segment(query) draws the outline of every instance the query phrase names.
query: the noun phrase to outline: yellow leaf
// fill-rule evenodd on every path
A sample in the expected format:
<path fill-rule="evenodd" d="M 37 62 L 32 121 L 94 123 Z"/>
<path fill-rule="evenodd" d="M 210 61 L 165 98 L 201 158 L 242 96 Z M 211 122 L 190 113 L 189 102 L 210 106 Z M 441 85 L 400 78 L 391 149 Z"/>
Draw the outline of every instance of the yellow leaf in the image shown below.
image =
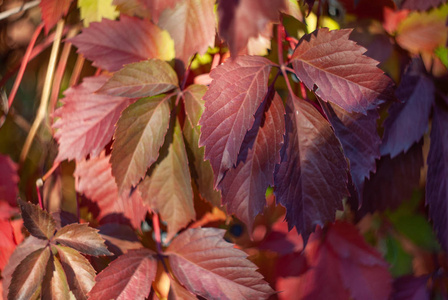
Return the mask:
<path fill-rule="evenodd" d="M 113 0 L 78 0 L 78 7 L 80 10 L 81 18 L 84 22 L 84 26 L 88 27 L 91 22 L 100 22 L 103 18 L 114 19 L 120 14 L 116 10 L 116 6 L 111 4 Z"/>

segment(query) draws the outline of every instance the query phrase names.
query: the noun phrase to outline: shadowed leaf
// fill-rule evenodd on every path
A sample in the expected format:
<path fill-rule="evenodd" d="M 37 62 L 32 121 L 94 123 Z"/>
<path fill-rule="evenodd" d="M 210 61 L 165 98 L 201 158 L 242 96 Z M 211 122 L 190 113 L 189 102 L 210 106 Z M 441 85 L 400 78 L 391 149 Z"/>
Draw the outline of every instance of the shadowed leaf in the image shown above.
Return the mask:
<path fill-rule="evenodd" d="M 65 274 L 61 264 L 59 260 L 56 256 L 51 256 L 51 258 L 48 262 L 45 275 L 42 286 L 42 299 L 61 300 L 70 299 L 68 282 Z"/>
<path fill-rule="evenodd" d="M 45 31 L 47 35 L 51 29 L 52 29 L 61 18 L 67 15 L 68 11 L 73 0 L 42 0 L 39 4 L 42 14 L 42 18 L 44 22 L 45 26 Z"/>
<path fill-rule="evenodd" d="M 195 295 L 190 292 L 184 287 L 178 283 L 174 280 L 170 280 L 170 286 L 169 297 L 167 297 L 171 300 L 196 300 L 197 298 Z"/>
<path fill-rule="evenodd" d="M 174 6 L 181 0 L 138 0 L 141 2 L 146 6 L 151 13 L 152 21 L 153 19 L 154 23 L 158 23 L 159 17 L 160 15 L 165 9 L 170 8 L 174 8 Z"/>
<path fill-rule="evenodd" d="M 18 172 L 18 165 L 12 161 L 10 157 L 5 155 L 0 155 L 0 202 L 4 201 L 8 202 L 10 206 L 16 206 L 17 202 L 18 186 L 19 179 Z"/>
<path fill-rule="evenodd" d="M 18 204 L 20 208 L 25 227 L 31 235 L 41 239 L 51 239 L 54 233 L 56 228 L 56 224 L 54 220 L 49 213 L 40 209 L 37 205 L 18 199 Z"/>
<path fill-rule="evenodd" d="M 402 3 L 401 7 L 402 9 L 417 10 L 428 10 L 439 6 L 443 3 L 446 3 L 446 0 L 404 0 Z"/>

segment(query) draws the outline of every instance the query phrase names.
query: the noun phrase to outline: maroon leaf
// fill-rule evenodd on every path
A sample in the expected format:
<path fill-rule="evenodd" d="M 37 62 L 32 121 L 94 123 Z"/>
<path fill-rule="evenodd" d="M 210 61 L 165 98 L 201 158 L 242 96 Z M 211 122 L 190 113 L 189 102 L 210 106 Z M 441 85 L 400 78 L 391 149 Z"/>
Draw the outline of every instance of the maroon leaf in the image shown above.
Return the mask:
<path fill-rule="evenodd" d="M 205 54 L 208 48 L 214 46 L 216 21 L 214 11 L 215 0 L 186 0 L 178 2 L 174 8 L 166 8 L 160 15 L 158 25 L 169 32 L 174 41 L 176 57 L 183 61 L 186 65 L 191 56 L 196 53 Z M 167 2 L 165 7 L 173 6 Z"/>
<path fill-rule="evenodd" d="M 310 34 L 304 36 L 299 43 L 291 59 L 296 74 L 303 83 L 325 101 L 329 101 L 341 107 L 349 112 L 355 111 L 365 114 L 367 110 L 374 108 L 381 102 L 394 99 L 391 87 L 393 83 L 377 66 L 378 62 L 364 55 L 366 49 L 349 40 L 349 36 L 352 30 L 348 29 L 330 31 L 326 28 L 321 28 Z"/>
<path fill-rule="evenodd" d="M 155 278 L 157 267 L 157 261 L 154 256 L 157 254 L 153 251 L 145 248 L 144 249 L 132 250 L 114 260 L 109 266 L 96 276 L 96 284 L 89 293 L 89 298 L 101 300 L 115 299 L 119 300 L 123 299 L 145 299 L 149 294 L 151 289 L 151 285 Z"/>
<path fill-rule="evenodd" d="M 19 177 L 17 173 L 18 172 L 18 168 L 17 164 L 13 162 L 9 156 L 3 155 L 0 154 L 0 202 L 4 201 L 8 202 L 10 206 L 16 206 L 17 200 L 18 187 Z"/>
<path fill-rule="evenodd" d="M 177 75 L 168 63 L 157 59 L 150 59 L 150 60 L 129 64 L 125 66 L 114 74 L 98 92 L 116 96 L 135 98 L 145 97 L 157 95 L 165 92 L 177 87 L 178 85 Z"/>
<path fill-rule="evenodd" d="M 54 238 L 55 241 L 63 245 L 68 246 L 76 250 L 85 254 L 96 256 L 103 255 L 113 255 L 107 249 L 104 243 L 104 241 L 98 233 L 98 230 L 94 228 L 88 226 L 88 224 L 71 224 L 65 226 L 57 232 Z"/>
<path fill-rule="evenodd" d="M 182 233 L 171 243 L 166 252 L 169 257 L 170 265 L 175 276 L 189 291 L 193 293 L 209 299 L 262 299 L 267 298 L 274 292 L 256 270 L 257 268 L 253 263 L 246 259 L 247 254 L 240 250 L 234 248 L 232 244 L 226 242 L 223 238 L 225 231 L 223 230 L 211 228 L 197 228 L 187 230 Z"/>
<path fill-rule="evenodd" d="M 380 117 L 376 110 L 368 111 L 366 115 L 358 113 L 348 113 L 337 106 L 321 102 L 323 108 L 334 130 L 337 137 L 341 143 L 344 151 L 345 156 L 349 159 L 349 164 L 352 180 L 356 188 L 358 194 L 358 198 L 362 199 L 362 195 L 365 179 L 370 177 L 370 172 L 374 173 L 376 170 L 376 159 L 380 158 L 379 146 L 381 142 L 380 138 L 377 132 L 377 119 Z"/>
<path fill-rule="evenodd" d="M 195 295 L 190 292 L 184 287 L 178 283 L 174 280 L 170 280 L 170 289 L 168 299 L 171 300 L 196 300 L 197 298 Z"/>
<path fill-rule="evenodd" d="M 301 99 L 289 97 L 286 109 L 286 128 L 285 143 L 282 151 L 281 164 L 276 168 L 275 179 L 275 193 L 277 201 L 287 208 L 286 218 L 290 229 L 295 226 L 306 242 L 310 234 L 314 230 L 316 225 L 324 225 L 335 220 L 336 209 L 342 209 L 342 199 L 348 195 L 347 186 L 347 163 L 341 150 L 341 146 L 329 124 L 319 112 L 310 104 Z"/>
<path fill-rule="evenodd" d="M 196 215 L 194 208 L 193 197 L 190 174 L 188 167 L 188 160 L 184 143 L 180 126 L 177 121 L 174 128 L 173 137 L 166 156 L 155 168 L 150 176 L 146 178 L 140 186 L 143 199 L 151 209 L 160 214 L 163 221 L 167 223 L 168 228 L 167 241 L 171 240 L 181 228 L 185 227 L 190 221 L 195 219 Z"/>
<path fill-rule="evenodd" d="M 385 155 L 389 154 L 392 158 L 398 155 L 399 153 L 408 151 L 410 147 L 421 139 L 427 130 L 428 126 L 430 112 L 434 102 L 434 84 L 432 80 L 423 75 L 415 75 L 409 72 L 404 75 L 396 92 L 396 96 L 403 103 L 393 103 L 389 109 L 389 115 L 384 124 L 384 133 L 381 148 L 381 155 Z"/>
<path fill-rule="evenodd" d="M 431 132 L 430 136 L 431 140 L 430 148 L 427 162 L 428 166 L 428 170 L 426 188 L 426 202 L 429 207 L 429 217 L 433 220 L 434 228 L 441 244 L 444 249 L 448 249 L 448 242 L 447 237 L 448 229 L 448 225 L 446 213 L 447 212 L 448 184 L 448 133 L 447 129 L 448 123 L 448 110 L 447 105 L 442 103 L 435 107 L 433 116 Z"/>
<path fill-rule="evenodd" d="M 417 277 L 411 275 L 396 278 L 393 285 L 393 291 L 391 299 L 396 300 L 431 300 L 431 294 L 427 287 L 427 284 L 429 277 L 428 275 Z"/>
<path fill-rule="evenodd" d="M 90 77 L 84 79 L 83 83 L 78 86 L 70 88 L 65 92 L 65 97 L 61 102 L 65 104 L 55 111 L 55 116 L 60 118 L 54 123 L 53 128 L 58 129 L 54 136 L 58 140 L 59 146 L 59 152 L 56 160 L 61 161 L 66 159 L 70 160 L 74 159 L 81 160 L 89 154 L 92 156 L 98 156 L 103 149 L 110 141 L 113 134 L 114 126 L 118 119 L 122 110 L 128 106 L 133 100 L 121 97 L 115 97 L 94 93 L 107 82 L 108 77 L 104 76 Z"/>
<path fill-rule="evenodd" d="M 219 27 L 219 34 L 229 45 L 232 56 L 236 56 L 241 50 L 245 48 L 250 37 L 258 37 L 259 34 L 264 31 L 270 22 L 277 22 L 279 19 L 279 11 L 283 11 L 286 10 L 285 0 L 263 0 L 259 1 L 251 0 L 243 0 L 239 1 L 218 1 Z"/>
<path fill-rule="evenodd" d="M 51 239 L 54 233 L 56 228 L 56 224 L 54 220 L 49 213 L 41 209 L 36 205 L 23 201 L 19 198 L 18 202 L 21 212 L 25 227 L 31 235 L 41 239 Z"/>
<path fill-rule="evenodd" d="M 42 18 L 44 22 L 46 35 L 51 30 L 62 17 L 67 15 L 68 11 L 73 0 L 43 0 L 38 4 L 41 8 L 42 14 Z"/>
<path fill-rule="evenodd" d="M 45 274 L 46 266 L 51 254 L 50 249 L 47 247 L 37 250 L 28 255 L 17 267 L 12 275 L 11 283 L 9 287 L 8 300 L 19 299 L 30 299 L 40 286 Z"/>
<path fill-rule="evenodd" d="M 300 279 L 293 288 L 296 296 L 304 299 L 388 299 L 391 289 L 392 278 L 388 270 L 388 266 L 379 253 L 365 242 L 355 226 L 347 223 L 338 222 L 329 227 L 325 233 L 321 230 L 317 231 L 312 237 L 305 250 L 311 268 Z"/>
<path fill-rule="evenodd" d="M 166 9 L 170 8 L 174 8 L 174 6 L 181 0 L 140 0 L 149 10 L 151 12 L 151 16 L 154 22 L 158 24 L 159 17 L 162 12 Z"/>
<path fill-rule="evenodd" d="M 158 58 L 164 60 L 170 60 L 172 57 L 172 42 L 169 37 L 167 32 L 162 31 L 160 28 L 148 21 L 122 15 L 119 21 L 114 21 L 105 19 L 100 22 L 94 22 L 79 35 L 69 40 L 78 48 L 78 53 L 82 54 L 88 59 L 93 61 L 93 65 L 110 71 L 117 71 L 124 65 L 152 58 Z"/>
<path fill-rule="evenodd" d="M 125 192 L 140 181 L 145 175 L 147 170 L 156 160 L 159 155 L 159 149 L 162 145 L 168 128 L 170 116 L 170 108 L 168 102 L 168 97 L 162 95 L 149 98 L 142 98 L 124 110 L 116 126 L 116 130 L 114 136 L 115 140 L 112 146 L 111 160 L 112 172 L 114 176 L 120 193 Z"/>
<path fill-rule="evenodd" d="M 215 176 L 215 187 L 220 182 L 225 171 L 233 167 L 237 161 L 239 151 L 246 133 L 253 125 L 255 112 L 266 96 L 268 79 L 272 63 L 263 57 L 240 56 L 214 69 L 210 75 L 213 79 L 209 89 L 203 98 L 206 102 L 204 112 L 199 122 L 202 126 L 199 146 L 205 146 L 205 158 L 210 160 Z"/>
<path fill-rule="evenodd" d="M 94 285 L 95 281 L 95 271 L 90 264 L 88 260 L 75 250 L 71 248 L 63 246 L 56 246 L 57 251 L 58 253 L 71 290 L 77 299 L 87 299 L 87 293 L 91 290 Z"/>
<path fill-rule="evenodd" d="M 42 299 L 61 300 L 70 299 L 69 288 L 68 284 L 67 279 L 62 266 L 58 258 L 52 255 L 47 265 L 45 276 L 43 280 L 42 289 Z"/>
<path fill-rule="evenodd" d="M 83 194 L 92 201 L 97 204 L 100 210 L 98 218 L 100 219 L 110 214 L 123 214 L 125 218 L 129 219 L 131 225 L 135 228 L 139 228 L 146 215 L 147 209 L 144 205 L 138 191 L 134 191 L 130 196 L 128 192 L 119 195 L 117 186 L 113 176 L 111 166 L 109 162 L 110 156 L 105 156 L 104 152 L 98 157 L 87 160 L 78 161 L 76 165 L 74 176 L 78 178 L 78 185 L 76 189 L 79 193 Z"/>
<path fill-rule="evenodd" d="M 404 0 L 401 6 L 402 9 L 417 10 L 429 10 L 429 9 L 437 7 L 444 3 L 446 3 L 446 0 Z"/>
<path fill-rule="evenodd" d="M 252 233 L 252 227 L 255 217 L 262 212 L 266 204 L 265 194 L 267 187 L 274 184 L 274 178 L 273 174 L 275 166 L 280 162 L 280 157 L 279 152 L 283 144 L 283 136 L 285 132 L 285 111 L 283 103 L 279 95 L 276 92 L 272 101 L 267 102 L 259 108 L 255 116 L 256 119 L 251 130 L 247 132 L 245 139 L 241 148 L 236 167 L 227 171 L 219 186 L 222 192 L 222 202 L 227 205 L 227 211 L 234 214 L 247 225 L 250 233 Z"/>
<path fill-rule="evenodd" d="M 99 227 L 99 233 L 103 239 L 105 239 L 108 249 L 116 255 L 121 255 L 129 250 L 134 249 L 139 249 L 143 247 L 133 229 L 126 225 L 114 223 L 109 223 L 103 225 Z"/>

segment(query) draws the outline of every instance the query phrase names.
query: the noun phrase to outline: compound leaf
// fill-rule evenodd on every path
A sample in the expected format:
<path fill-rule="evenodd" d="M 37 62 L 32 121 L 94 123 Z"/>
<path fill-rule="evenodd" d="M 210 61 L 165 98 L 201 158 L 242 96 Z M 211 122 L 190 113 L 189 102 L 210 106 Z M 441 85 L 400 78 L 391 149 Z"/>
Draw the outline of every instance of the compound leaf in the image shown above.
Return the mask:
<path fill-rule="evenodd" d="M 55 221 L 49 213 L 39 208 L 38 206 L 28 202 L 18 199 L 18 203 L 20 208 L 25 227 L 31 235 L 41 239 L 51 239 L 55 231 L 56 227 Z"/>

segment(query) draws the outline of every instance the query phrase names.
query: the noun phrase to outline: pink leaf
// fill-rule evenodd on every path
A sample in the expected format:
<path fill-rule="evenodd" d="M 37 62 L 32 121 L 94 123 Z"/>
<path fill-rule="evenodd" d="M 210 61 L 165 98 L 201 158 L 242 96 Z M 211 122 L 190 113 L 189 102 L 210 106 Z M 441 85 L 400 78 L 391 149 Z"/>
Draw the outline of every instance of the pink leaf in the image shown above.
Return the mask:
<path fill-rule="evenodd" d="M 52 29 L 61 18 L 67 15 L 68 11 L 73 0 L 42 0 L 39 5 L 41 8 L 42 14 L 42 18 L 44 22 L 45 26 L 45 30 L 46 34 Z"/>
<path fill-rule="evenodd" d="M 12 161 L 10 157 L 5 155 L 0 155 L 0 202 L 4 201 L 8 202 L 11 206 L 17 206 L 17 198 L 19 177 L 17 171 L 18 173 L 18 165 Z"/>
<path fill-rule="evenodd" d="M 205 102 L 205 110 L 199 122 L 202 133 L 199 142 L 199 146 L 205 146 L 205 158 L 210 160 L 215 176 L 215 187 L 220 182 L 225 172 L 236 164 L 239 151 L 247 131 L 251 128 L 254 122 L 254 114 L 266 96 L 268 79 L 272 63 L 263 57 L 240 56 L 214 69 L 211 73 L 213 81 L 204 97 Z"/>

